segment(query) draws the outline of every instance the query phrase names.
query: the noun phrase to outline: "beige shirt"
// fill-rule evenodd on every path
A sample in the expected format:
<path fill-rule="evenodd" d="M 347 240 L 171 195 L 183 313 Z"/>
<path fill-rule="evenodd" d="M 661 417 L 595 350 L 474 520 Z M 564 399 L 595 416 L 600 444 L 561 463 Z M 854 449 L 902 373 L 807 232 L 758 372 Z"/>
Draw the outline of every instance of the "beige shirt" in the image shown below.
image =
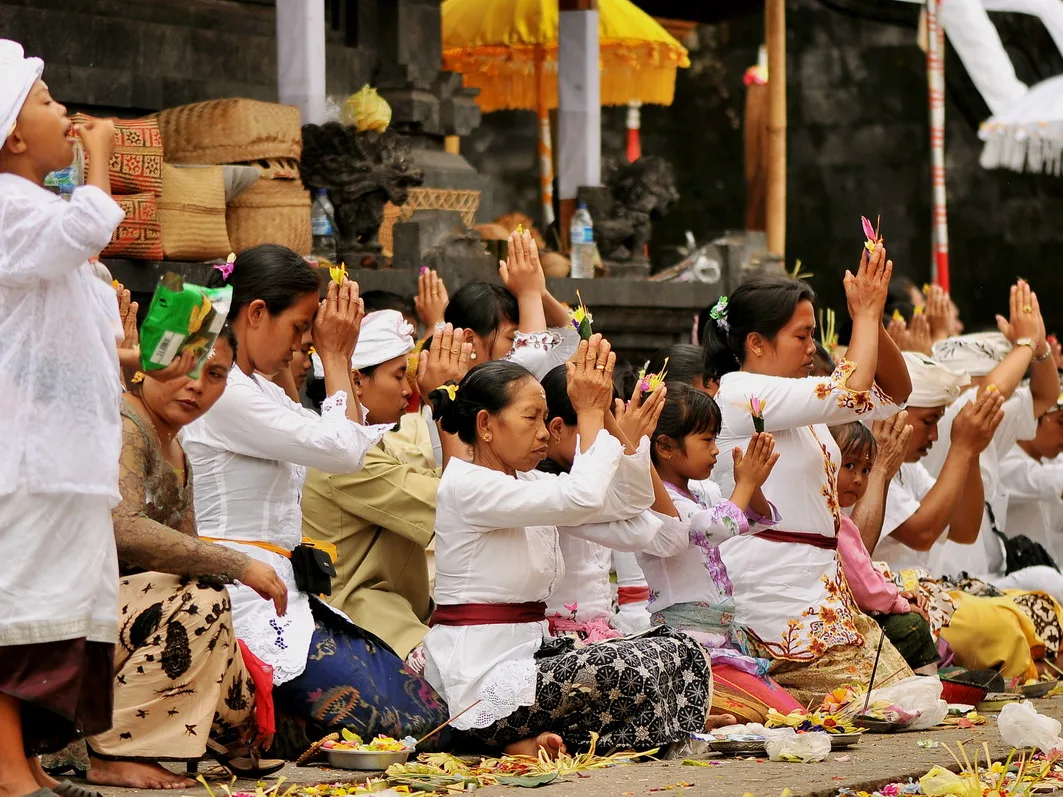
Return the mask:
<path fill-rule="evenodd" d="M 304 535 L 334 544 L 337 548 L 336 574 L 329 602 L 359 626 L 381 638 L 403 659 L 422 642 L 432 608 L 426 548 L 434 538 L 435 508 L 440 471 L 435 465 L 428 425 L 419 414 L 409 414 L 403 417 L 398 430 L 386 434 L 380 443 L 367 453 L 362 470 L 351 474 L 328 474 L 314 470 L 307 476 L 302 503 Z"/>

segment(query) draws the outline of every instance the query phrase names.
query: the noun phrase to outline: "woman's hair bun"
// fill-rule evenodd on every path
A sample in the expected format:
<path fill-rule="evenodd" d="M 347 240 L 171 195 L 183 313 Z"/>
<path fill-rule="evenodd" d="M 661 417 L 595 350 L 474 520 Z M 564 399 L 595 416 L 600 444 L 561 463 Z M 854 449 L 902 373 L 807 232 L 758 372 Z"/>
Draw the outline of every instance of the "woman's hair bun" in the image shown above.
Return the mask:
<path fill-rule="evenodd" d="M 428 398 L 433 414 L 433 418 L 439 421 L 443 430 L 449 434 L 457 434 L 459 430 L 457 420 L 459 414 L 457 392 L 452 399 L 451 390 L 446 389 L 457 384 L 453 382 L 448 382 L 447 384 L 430 392 Z"/>

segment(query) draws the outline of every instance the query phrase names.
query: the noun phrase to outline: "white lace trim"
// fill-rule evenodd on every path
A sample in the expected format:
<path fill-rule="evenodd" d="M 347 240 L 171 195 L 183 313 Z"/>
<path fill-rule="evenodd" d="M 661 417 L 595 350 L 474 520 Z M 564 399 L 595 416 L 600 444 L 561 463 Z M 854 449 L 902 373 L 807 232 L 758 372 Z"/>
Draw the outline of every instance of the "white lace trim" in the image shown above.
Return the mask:
<path fill-rule="evenodd" d="M 321 414 L 323 418 L 335 413 L 346 417 L 348 394 L 344 391 L 338 391 L 328 396 L 322 403 L 321 408 Z"/>
<path fill-rule="evenodd" d="M 533 658 L 502 662 L 492 669 L 485 677 L 478 691 L 479 704 L 450 724 L 458 730 L 481 729 L 492 725 L 499 720 L 509 716 L 522 707 L 532 705 L 535 700 L 538 672 Z"/>

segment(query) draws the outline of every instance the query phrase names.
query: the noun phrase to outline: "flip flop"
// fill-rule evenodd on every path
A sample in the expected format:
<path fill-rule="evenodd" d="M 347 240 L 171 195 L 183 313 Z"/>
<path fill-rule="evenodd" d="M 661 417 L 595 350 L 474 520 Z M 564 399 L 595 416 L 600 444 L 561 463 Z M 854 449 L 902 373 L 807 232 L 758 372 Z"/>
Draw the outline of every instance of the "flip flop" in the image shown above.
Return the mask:
<path fill-rule="evenodd" d="M 103 797 L 102 793 L 96 790 L 84 787 L 74 783 L 69 780 L 62 780 L 52 791 L 60 797 Z"/>

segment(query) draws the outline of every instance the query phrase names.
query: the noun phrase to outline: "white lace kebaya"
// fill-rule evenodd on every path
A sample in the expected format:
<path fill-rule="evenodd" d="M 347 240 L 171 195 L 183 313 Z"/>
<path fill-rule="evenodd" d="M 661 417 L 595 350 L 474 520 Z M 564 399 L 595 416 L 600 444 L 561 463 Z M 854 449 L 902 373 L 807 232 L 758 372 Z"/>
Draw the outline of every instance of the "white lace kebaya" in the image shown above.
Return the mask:
<path fill-rule="evenodd" d="M 280 388 L 258 375 L 249 376 L 234 366 L 229 376 L 226 391 L 208 413 L 183 430 L 181 439 L 193 472 L 197 526 L 201 536 L 233 541 L 224 543 L 272 566 L 289 589 L 287 616 L 278 617 L 272 604 L 244 585 L 229 586 L 235 629 L 255 655 L 274 668 L 274 683 L 279 686 L 303 673 L 314 628 L 309 596 L 296 589 L 291 561 L 283 556 L 237 540 L 269 543 L 292 551 L 302 540 L 301 495 L 307 467 L 330 473 L 349 473 L 361 469 L 365 454 L 392 426 L 367 426 L 356 424 L 346 417 L 346 393 L 335 394 L 324 401 L 320 416 L 290 400 Z"/>

